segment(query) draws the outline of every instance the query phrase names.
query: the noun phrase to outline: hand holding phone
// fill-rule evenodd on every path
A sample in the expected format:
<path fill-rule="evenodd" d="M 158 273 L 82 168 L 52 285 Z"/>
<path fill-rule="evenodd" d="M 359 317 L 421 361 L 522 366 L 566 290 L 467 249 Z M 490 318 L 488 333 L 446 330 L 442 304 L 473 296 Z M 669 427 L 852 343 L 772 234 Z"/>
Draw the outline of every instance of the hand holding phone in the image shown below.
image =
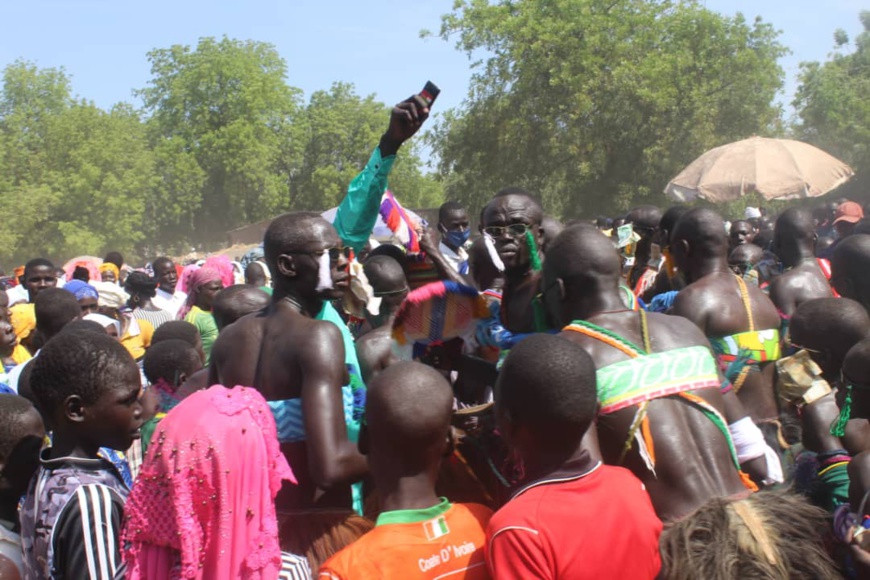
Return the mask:
<path fill-rule="evenodd" d="M 383 155 L 387 156 L 395 154 L 400 145 L 416 133 L 428 117 L 430 107 L 440 93 L 440 89 L 430 81 L 426 83 L 423 90 L 418 94 L 412 96 L 394 107 L 391 114 L 390 124 L 381 141 L 380 148 Z"/>

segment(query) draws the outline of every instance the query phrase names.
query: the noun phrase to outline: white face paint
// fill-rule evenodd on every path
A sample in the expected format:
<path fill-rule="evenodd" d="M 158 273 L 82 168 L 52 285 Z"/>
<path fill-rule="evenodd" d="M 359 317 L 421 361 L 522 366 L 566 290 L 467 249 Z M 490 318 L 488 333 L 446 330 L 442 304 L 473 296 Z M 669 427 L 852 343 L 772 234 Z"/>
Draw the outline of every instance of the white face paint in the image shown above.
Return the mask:
<path fill-rule="evenodd" d="M 323 252 L 319 258 L 318 271 L 318 284 L 316 289 L 318 292 L 333 289 L 333 283 L 331 275 L 331 267 L 329 254 L 328 250 Z"/>
<path fill-rule="evenodd" d="M 491 235 L 484 233 L 484 243 L 490 258 L 493 264 L 499 272 L 505 272 L 505 267 L 496 249 L 494 241 Z"/>

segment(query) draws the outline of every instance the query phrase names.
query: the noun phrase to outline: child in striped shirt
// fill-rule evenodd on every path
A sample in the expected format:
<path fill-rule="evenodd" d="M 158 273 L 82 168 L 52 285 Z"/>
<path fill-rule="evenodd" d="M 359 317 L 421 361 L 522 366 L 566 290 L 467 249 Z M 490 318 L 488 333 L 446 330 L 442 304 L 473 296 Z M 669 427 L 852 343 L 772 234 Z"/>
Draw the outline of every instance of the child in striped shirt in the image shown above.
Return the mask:
<path fill-rule="evenodd" d="M 32 392 L 47 421 L 53 428 L 52 446 L 42 451 L 38 473 L 31 481 L 20 516 L 25 578 L 106 580 L 124 575 L 119 538 L 128 488 L 115 466 L 97 454 L 101 446 L 125 451 L 140 434 L 142 408 L 139 399 L 141 384 L 138 366 L 124 347 L 109 336 L 86 331 L 72 331 L 59 334 L 47 343 L 34 363 L 30 380 Z"/>

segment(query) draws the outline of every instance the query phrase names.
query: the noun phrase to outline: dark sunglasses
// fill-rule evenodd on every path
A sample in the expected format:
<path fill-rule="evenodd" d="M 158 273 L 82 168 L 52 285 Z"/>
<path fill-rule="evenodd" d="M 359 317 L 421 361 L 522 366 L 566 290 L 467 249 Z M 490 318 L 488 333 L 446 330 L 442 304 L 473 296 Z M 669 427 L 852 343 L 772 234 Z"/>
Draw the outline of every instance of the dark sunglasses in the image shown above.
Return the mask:
<path fill-rule="evenodd" d="M 518 223 L 519 224 L 513 224 L 506 226 L 490 226 L 483 228 L 484 233 L 488 234 L 494 238 L 501 237 L 505 232 L 512 237 L 519 237 L 524 235 L 531 229 L 530 225 Z"/>

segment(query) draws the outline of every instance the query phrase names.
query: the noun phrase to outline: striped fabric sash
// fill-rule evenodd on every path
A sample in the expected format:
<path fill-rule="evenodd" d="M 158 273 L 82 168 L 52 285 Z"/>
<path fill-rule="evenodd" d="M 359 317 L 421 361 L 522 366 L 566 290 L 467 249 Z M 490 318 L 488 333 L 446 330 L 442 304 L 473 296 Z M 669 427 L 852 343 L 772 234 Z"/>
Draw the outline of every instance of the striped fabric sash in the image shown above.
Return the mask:
<path fill-rule="evenodd" d="M 596 372 L 598 397 L 601 408 L 601 414 L 609 414 L 643 402 L 684 392 L 720 386 L 716 363 L 707 348 L 702 346 L 693 346 L 657 353 L 648 354 L 602 367 Z"/>

